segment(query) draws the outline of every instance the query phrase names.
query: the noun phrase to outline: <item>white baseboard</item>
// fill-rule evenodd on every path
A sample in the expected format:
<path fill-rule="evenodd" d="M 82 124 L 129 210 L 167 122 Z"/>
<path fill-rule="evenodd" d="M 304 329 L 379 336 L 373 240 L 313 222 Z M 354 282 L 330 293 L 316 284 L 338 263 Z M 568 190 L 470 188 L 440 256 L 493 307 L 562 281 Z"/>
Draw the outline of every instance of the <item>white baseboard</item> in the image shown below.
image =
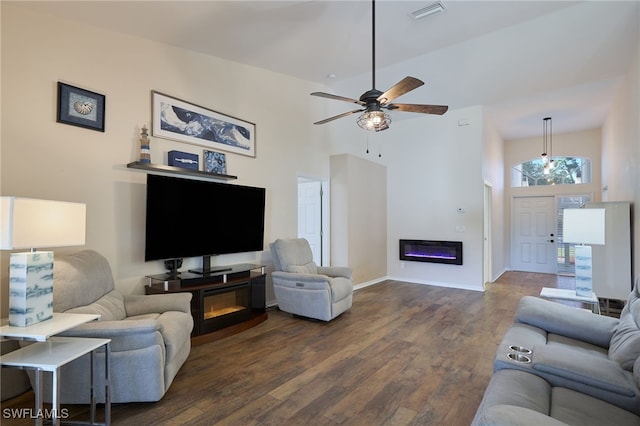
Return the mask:
<path fill-rule="evenodd" d="M 452 288 L 465 290 L 478 291 L 483 292 L 484 290 L 480 288 L 463 284 L 455 283 L 449 283 L 434 281 L 420 280 L 408 279 L 405 277 L 389 277 L 386 279 L 405 282 L 424 285 L 429 285 L 439 287 Z"/>
<path fill-rule="evenodd" d="M 356 284 L 354 286 L 354 290 L 358 290 L 369 286 L 377 284 L 386 280 L 390 278 L 386 277 L 381 277 L 373 280 L 362 283 Z"/>

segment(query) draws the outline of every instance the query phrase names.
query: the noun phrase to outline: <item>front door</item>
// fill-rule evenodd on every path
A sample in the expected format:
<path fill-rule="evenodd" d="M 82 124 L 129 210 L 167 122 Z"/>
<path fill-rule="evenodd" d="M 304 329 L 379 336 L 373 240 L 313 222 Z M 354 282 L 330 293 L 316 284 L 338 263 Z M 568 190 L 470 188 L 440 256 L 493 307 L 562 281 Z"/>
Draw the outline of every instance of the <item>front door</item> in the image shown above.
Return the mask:
<path fill-rule="evenodd" d="M 513 207 L 511 265 L 513 270 L 529 272 L 550 273 L 556 274 L 557 270 L 557 259 L 556 236 L 557 232 L 555 198 L 551 197 L 517 197 L 513 199 Z"/>

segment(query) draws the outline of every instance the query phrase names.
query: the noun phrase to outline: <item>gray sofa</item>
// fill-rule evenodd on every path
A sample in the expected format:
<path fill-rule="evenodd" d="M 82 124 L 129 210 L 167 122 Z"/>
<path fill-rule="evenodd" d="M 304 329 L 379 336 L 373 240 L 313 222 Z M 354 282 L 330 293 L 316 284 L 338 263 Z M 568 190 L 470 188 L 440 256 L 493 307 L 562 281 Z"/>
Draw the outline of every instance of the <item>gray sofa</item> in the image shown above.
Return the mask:
<path fill-rule="evenodd" d="M 352 270 L 348 267 L 324 267 L 315 265 L 310 245 L 306 239 L 277 239 L 271 246 L 271 251 L 276 271 L 272 273 L 273 288 L 279 309 L 292 314 L 325 321 L 331 320 L 351 308 L 353 291 Z"/>
<path fill-rule="evenodd" d="M 636 285 L 618 319 L 597 315 L 550 301 L 528 296 L 522 298 L 517 309 L 514 323 L 505 334 L 494 359 L 494 373 L 473 421 L 473 425 L 547 424 L 552 425 L 640 425 L 640 289 Z"/>
<path fill-rule="evenodd" d="M 56 258 L 54 268 L 54 312 L 96 313 L 101 315 L 100 320 L 85 324 L 61 334 L 65 336 L 107 338 L 111 339 L 110 374 L 111 399 L 113 403 L 158 401 L 162 398 L 189 354 L 191 346 L 190 335 L 194 324 L 190 311 L 191 293 L 176 293 L 164 295 L 123 295 L 115 289 L 110 265 L 103 256 L 93 250 L 85 250 L 68 256 Z M 88 354 L 62 368 L 61 402 L 68 404 L 89 404 L 88 394 L 90 372 Z M 95 375 L 97 402 L 104 402 L 104 382 L 102 377 L 104 353 L 98 354 L 97 371 Z M 45 375 L 45 400 L 50 401 L 50 375 Z"/>

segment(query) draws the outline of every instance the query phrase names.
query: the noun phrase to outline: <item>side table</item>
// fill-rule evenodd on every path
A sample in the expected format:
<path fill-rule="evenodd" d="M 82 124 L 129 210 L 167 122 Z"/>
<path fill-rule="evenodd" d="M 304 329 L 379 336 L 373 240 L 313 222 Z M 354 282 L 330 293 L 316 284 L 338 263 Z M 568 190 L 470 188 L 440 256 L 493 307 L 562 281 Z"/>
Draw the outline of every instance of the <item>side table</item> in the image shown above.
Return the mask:
<path fill-rule="evenodd" d="M 91 405 L 90 418 L 91 424 L 101 424 L 95 422 L 95 411 L 96 403 L 94 395 L 94 383 L 93 376 L 95 351 L 104 345 L 105 351 L 105 404 L 104 413 L 105 425 L 110 425 L 110 399 L 108 366 L 110 354 L 110 339 L 104 339 L 69 337 L 55 337 L 55 335 L 80 325 L 101 318 L 96 314 L 54 313 L 51 319 L 25 327 L 5 325 L 0 326 L 0 338 L 37 342 L 0 356 L 0 365 L 13 368 L 30 369 L 35 370 L 35 385 L 36 425 L 41 425 L 43 421 L 42 400 L 42 376 L 44 371 L 52 372 L 52 404 L 51 419 L 53 424 L 59 425 L 61 418 L 59 397 L 60 391 L 60 368 L 66 364 L 88 353 L 91 359 L 90 385 L 90 395 Z M 5 324 L 8 320 L 4 319 L 1 324 Z"/>
<path fill-rule="evenodd" d="M 600 314 L 600 308 L 599 301 L 595 293 L 592 292 L 591 297 L 583 296 L 577 296 L 575 290 L 553 288 L 543 287 L 540 293 L 541 298 L 549 299 L 566 300 L 585 303 L 591 305 L 591 309 L 593 313 Z"/>
<path fill-rule="evenodd" d="M 2 321 L 3 325 L 0 328 L 0 336 L 9 339 L 35 341 L 44 342 L 50 337 L 83 324 L 89 322 L 99 319 L 101 315 L 94 314 L 58 313 L 54 313 L 51 319 L 25 327 L 6 325 L 3 324 L 9 320 L 5 318 Z"/>
<path fill-rule="evenodd" d="M 90 364 L 91 368 L 90 379 L 91 384 L 90 391 L 91 408 L 90 413 L 90 425 L 100 424 L 109 425 L 110 421 L 109 363 L 110 347 L 110 339 L 83 338 L 71 337 L 52 337 L 45 342 L 34 343 L 2 356 L 0 360 L 0 364 L 5 367 L 35 370 L 35 385 L 36 425 L 42 424 L 44 415 L 42 395 L 43 371 L 52 372 L 52 409 L 50 413 L 52 424 L 60 426 L 60 420 L 67 416 L 60 409 L 60 370 L 62 366 L 88 353 L 90 354 Z M 93 376 L 95 352 L 101 347 L 105 347 L 105 398 L 104 423 L 96 423 L 95 419 L 96 405 L 94 394 L 94 383 Z"/>

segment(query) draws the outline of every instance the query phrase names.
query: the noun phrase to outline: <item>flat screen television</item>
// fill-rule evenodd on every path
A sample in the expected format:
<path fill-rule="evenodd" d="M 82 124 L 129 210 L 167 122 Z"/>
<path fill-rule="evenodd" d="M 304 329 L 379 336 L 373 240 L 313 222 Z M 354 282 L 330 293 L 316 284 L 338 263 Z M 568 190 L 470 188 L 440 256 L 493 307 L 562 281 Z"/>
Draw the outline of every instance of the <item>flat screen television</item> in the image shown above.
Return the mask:
<path fill-rule="evenodd" d="M 145 254 L 145 261 L 178 259 L 188 257 L 204 256 L 207 268 L 209 256 L 244 252 L 263 251 L 264 244 L 265 189 L 261 188 L 198 180 L 147 174 Z"/>

